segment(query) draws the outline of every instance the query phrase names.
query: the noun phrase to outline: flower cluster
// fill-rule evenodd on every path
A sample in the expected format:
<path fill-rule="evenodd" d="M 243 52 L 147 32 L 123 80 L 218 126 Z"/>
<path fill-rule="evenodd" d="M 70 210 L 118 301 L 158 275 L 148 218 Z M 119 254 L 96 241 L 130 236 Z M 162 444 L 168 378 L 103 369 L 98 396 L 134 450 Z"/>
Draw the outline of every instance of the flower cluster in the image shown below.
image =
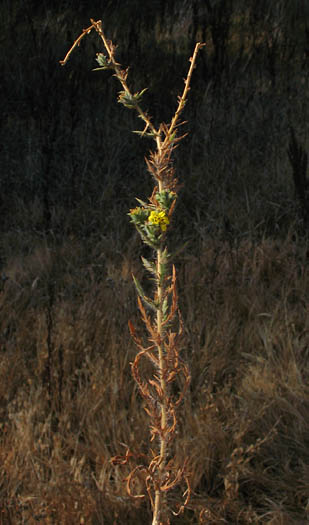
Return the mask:
<path fill-rule="evenodd" d="M 144 242 L 157 249 L 170 223 L 170 217 L 172 213 L 176 198 L 177 197 L 176 193 L 168 190 L 164 190 L 161 192 L 156 193 L 153 201 L 149 205 L 138 199 L 141 204 L 142 205 L 130 210 L 129 215 L 132 222 L 140 234 Z"/>
<path fill-rule="evenodd" d="M 158 225 L 164 233 L 165 230 L 166 231 L 168 223 L 170 222 L 168 217 L 165 212 L 166 211 L 151 211 L 150 216 L 149 214 L 148 220 L 151 224 Z"/>

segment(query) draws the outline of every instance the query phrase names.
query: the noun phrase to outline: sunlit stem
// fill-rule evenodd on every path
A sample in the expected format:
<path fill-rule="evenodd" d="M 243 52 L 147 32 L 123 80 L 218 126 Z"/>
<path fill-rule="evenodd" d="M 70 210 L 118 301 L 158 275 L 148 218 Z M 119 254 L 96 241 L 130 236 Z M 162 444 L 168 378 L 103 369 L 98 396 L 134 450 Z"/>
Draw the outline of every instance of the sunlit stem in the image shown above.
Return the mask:
<path fill-rule="evenodd" d="M 160 385 L 162 394 L 161 405 L 160 403 L 161 417 L 160 453 L 160 459 L 158 471 L 158 485 L 155 490 L 155 498 L 152 525 L 159 525 L 161 521 L 162 500 L 164 496 L 160 488 L 162 482 L 162 478 L 165 468 L 167 452 L 166 427 L 167 421 L 167 386 L 164 371 L 165 366 L 164 357 L 164 330 L 162 325 L 163 317 L 163 311 L 162 311 L 164 292 L 164 281 L 161 277 L 162 263 L 162 245 L 156 250 L 157 286 L 157 297 L 159 307 L 157 311 L 157 326 L 158 342 L 157 347 L 159 362 Z M 159 194 L 164 188 L 164 184 L 162 180 L 159 180 Z M 161 142 L 159 138 L 156 139 L 158 151 L 161 152 Z"/>
<path fill-rule="evenodd" d="M 91 20 L 93 26 L 101 38 L 103 42 L 105 48 L 108 54 L 117 78 L 121 84 L 125 92 L 132 96 L 131 92 L 126 81 L 126 72 L 121 69 L 116 61 L 114 57 L 114 51 L 109 42 L 106 38 L 102 28 L 102 21 L 100 20 L 96 22 L 92 18 Z M 155 128 L 151 121 L 146 114 L 141 108 L 139 104 L 135 104 L 135 108 L 138 113 L 147 126 L 150 128 L 154 136 L 158 136 L 158 132 Z"/>

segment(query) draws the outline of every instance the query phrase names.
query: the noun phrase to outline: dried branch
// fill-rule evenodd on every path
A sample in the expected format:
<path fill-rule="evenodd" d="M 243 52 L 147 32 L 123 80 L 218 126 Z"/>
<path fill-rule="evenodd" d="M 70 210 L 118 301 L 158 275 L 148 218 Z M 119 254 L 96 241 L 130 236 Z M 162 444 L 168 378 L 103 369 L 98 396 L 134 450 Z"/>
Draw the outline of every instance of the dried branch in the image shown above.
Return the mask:
<path fill-rule="evenodd" d="M 178 128 L 185 123 L 179 120 L 185 106 L 190 88 L 190 84 L 198 53 L 205 44 L 197 43 L 190 61 L 190 65 L 182 95 L 178 97 L 178 107 L 169 125 L 163 123 L 156 129 L 147 113 L 141 108 L 141 102 L 145 89 L 137 93 L 132 93 L 127 83 L 128 69 L 124 69 L 115 59 L 116 46 L 106 38 L 102 26 L 102 22 L 91 19 L 91 26 L 83 31 L 61 62 L 63 66 L 83 37 L 94 29 L 102 40 L 107 56 L 101 53 L 97 54 L 98 70 L 112 69 L 122 88 L 118 95 L 118 102 L 130 109 L 134 109 L 145 124 L 143 131 L 134 131 L 142 136 L 151 136 L 156 144 L 156 150 L 151 152 L 145 160 L 148 170 L 155 182 L 153 191 L 147 202 L 137 199 L 140 206 L 130 210 L 129 216 L 144 242 L 154 250 L 154 262 L 142 258 L 143 265 L 151 275 L 155 285 L 153 297 L 148 297 L 137 279 L 133 276 L 134 283 L 138 293 L 138 308 L 148 335 L 148 344 L 144 344 L 143 339 L 137 333 L 131 321 L 129 321 L 129 331 L 138 349 L 130 370 L 145 404 L 145 410 L 149 417 L 150 442 L 155 441 L 158 447 L 158 454 L 154 455 L 152 451 L 147 465 L 136 463 L 138 459 L 127 449 L 124 457 L 115 456 L 112 460 L 113 464 L 124 464 L 135 461 L 135 465 L 126 480 L 128 494 L 137 499 L 144 499 L 146 494 L 134 494 L 134 482 L 136 478 L 143 481 L 153 512 L 153 525 L 162 525 L 170 523 L 167 494 L 183 481 L 187 487 L 184 493 L 185 500 L 173 514 L 177 515 L 182 512 L 190 497 L 189 474 L 186 470 L 186 463 L 181 467 L 175 465 L 172 455 L 171 444 L 176 435 L 177 421 L 177 410 L 187 391 L 190 381 L 190 374 L 187 365 L 180 359 L 180 347 L 183 328 L 179 310 L 176 283 L 176 268 L 169 266 L 171 256 L 167 253 L 166 236 L 171 227 L 172 219 L 176 207 L 178 185 L 172 160 L 173 152 L 185 135 L 177 137 Z M 144 357 L 152 364 L 152 374 L 148 377 L 143 376 L 141 364 Z M 178 387 L 174 389 L 176 380 Z"/>

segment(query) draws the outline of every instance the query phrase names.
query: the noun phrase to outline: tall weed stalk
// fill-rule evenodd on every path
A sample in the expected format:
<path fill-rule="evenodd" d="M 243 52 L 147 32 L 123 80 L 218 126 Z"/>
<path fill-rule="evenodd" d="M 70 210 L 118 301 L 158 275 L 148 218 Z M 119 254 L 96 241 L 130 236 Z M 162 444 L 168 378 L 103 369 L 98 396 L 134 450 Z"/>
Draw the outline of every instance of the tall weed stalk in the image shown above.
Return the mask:
<path fill-rule="evenodd" d="M 155 127 L 150 116 L 142 108 L 140 103 L 146 89 L 136 93 L 132 92 L 127 84 L 128 70 L 123 68 L 115 59 L 116 46 L 106 37 L 102 27 L 102 22 L 91 19 L 91 26 L 84 29 L 60 64 L 65 65 L 75 47 L 79 45 L 82 38 L 94 29 L 102 40 L 106 54 L 98 52 L 97 57 L 98 67 L 93 71 L 112 70 L 123 88 L 118 95 L 118 102 L 127 108 L 135 110 L 144 125 L 144 129 L 134 131 L 142 137 L 148 137 L 154 140 L 156 148 L 145 159 L 148 170 L 154 181 L 154 188 L 147 202 L 137 198 L 138 206 L 130 210 L 129 215 L 131 221 L 139 233 L 143 242 L 152 249 L 153 259 L 142 258 L 142 262 L 154 285 L 153 296 L 147 296 L 141 284 L 134 275 L 133 279 L 138 295 L 138 308 L 148 334 L 147 343 L 138 334 L 132 322 L 128 321 L 130 333 L 138 348 L 137 354 L 131 366 L 133 378 L 145 403 L 145 409 L 150 419 L 151 442 L 155 442 L 157 448 L 151 449 L 141 465 L 128 448 L 124 457 L 116 456 L 111 459 L 114 464 L 125 464 L 134 458 L 135 464 L 126 480 L 128 493 L 134 498 L 141 499 L 149 497 L 153 514 L 152 525 L 169 524 L 171 513 L 178 515 L 182 512 L 190 497 L 189 471 L 186 463 L 178 466 L 173 456 L 171 444 L 175 438 L 177 423 L 177 410 L 182 401 L 190 383 L 190 375 L 188 365 L 180 358 L 180 345 L 182 333 L 182 321 L 178 306 L 176 283 L 176 270 L 167 246 L 167 234 L 170 229 L 177 199 L 178 182 L 175 173 L 172 156 L 175 149 L 185 135 L 177 135 L 182 123 L 180 117 L 187 101 L 192 76 L 198 52 L 205 44 L 197 43 L 191 58 L 183 92 L 178 98 L 178 104 L 174 115 L 169 123 L 161 123 L 159 127 Z M 168 501 L 168 493 L 183 481 L 186 486 L 182 501 L 171 508 Z M 136 494 L 134 488 L 136 479 L 143 480 L 145 490 L 143 494 Z M 151 373 L 147 374 L 141 363 L 145 357 L 151 364 Z"/>

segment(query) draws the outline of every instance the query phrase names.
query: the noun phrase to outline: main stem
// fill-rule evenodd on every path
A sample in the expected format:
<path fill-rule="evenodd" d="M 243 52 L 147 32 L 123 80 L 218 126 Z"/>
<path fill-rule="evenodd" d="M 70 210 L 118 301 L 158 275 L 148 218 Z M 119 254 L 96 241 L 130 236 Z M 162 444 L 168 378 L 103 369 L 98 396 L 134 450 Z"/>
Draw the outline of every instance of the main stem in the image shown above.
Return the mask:
<path fill-rule="evenodd" d="M 159 307 L 157 311 L 157 326 L 158 342 L 157 346 L 159 361 L 159 366 L 160 382 L 162 399 L 160 403 L 161 415 L 160 455 L 158 474 L 157 486 L 155 489 L 155 499 L 152 525 L 160 525 L 161 521 L 161 512 L 163 505 L 163 499 L 164 495 L 160 489 L 162 482 L 162 475 L 165 468 L 167 449 L 166 433 L 167 413 L 167 409 L 166 405 L 167 399 L 167 388 L 164 371 L 165 366 L 164 357 L 164 345 L 163 341 L 164 337 L 164 331 L 162 325 L 163 318 L 162 313 L 162 309 L 164 290 L 164 282 L 161 278 L 162 256 L 162 247 L 158 247 L 156 256 L 157 272 L 157 295 Z M 159 180 L 159 192 L 163 191 L 163 182 Z"/>

